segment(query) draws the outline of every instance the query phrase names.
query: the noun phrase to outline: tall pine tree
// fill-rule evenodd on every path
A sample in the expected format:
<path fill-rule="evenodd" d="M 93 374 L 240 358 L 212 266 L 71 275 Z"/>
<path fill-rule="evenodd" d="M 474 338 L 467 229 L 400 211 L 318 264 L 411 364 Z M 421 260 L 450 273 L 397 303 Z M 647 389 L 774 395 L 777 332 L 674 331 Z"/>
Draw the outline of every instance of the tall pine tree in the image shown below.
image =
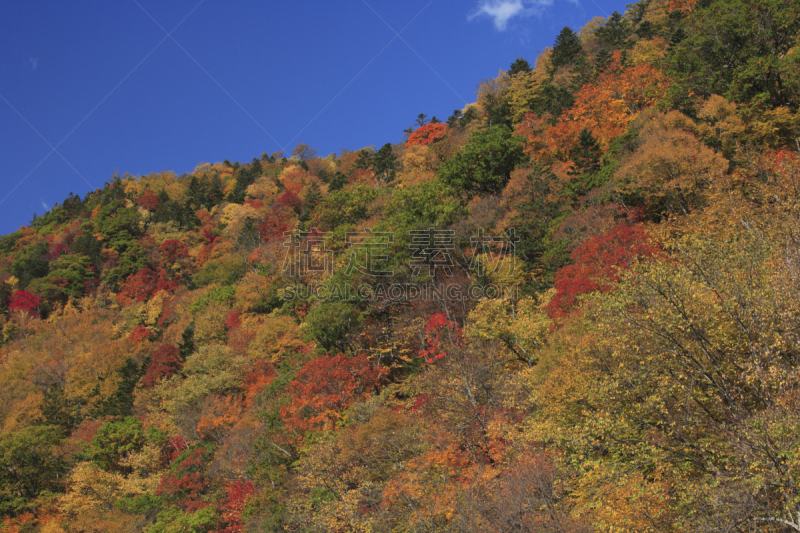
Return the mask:
<path fill-rule="evenodd" d="M 563 65 L 569 64 L 575 61 L 582 50 L 582 45 L 579 36 L 568 27 L 566 25 L 561 31 L 557 37 L 551 55 L 551 63 L 553 70 Z"/>
<path fill-rule="evenodd" d="M 396 172 L 396 157 L 393 153 L 391 144 L 386 142 L 375 154 L 372 161 L 372 169 L 376 175 L 376 180 L 382 184 L 386 184 L 390 182 L 395 178 Z"/>
<path fill-rule="evenodd" d="M 572 151 L 572 157 L 573 166 L 568 173 L 570 175 L 584 175 L 596 173 L 600 168 L 600 162 L 602 155 L 602 151 L 596 139 L 586 127 L 580 132 L 578 145 Z"/>

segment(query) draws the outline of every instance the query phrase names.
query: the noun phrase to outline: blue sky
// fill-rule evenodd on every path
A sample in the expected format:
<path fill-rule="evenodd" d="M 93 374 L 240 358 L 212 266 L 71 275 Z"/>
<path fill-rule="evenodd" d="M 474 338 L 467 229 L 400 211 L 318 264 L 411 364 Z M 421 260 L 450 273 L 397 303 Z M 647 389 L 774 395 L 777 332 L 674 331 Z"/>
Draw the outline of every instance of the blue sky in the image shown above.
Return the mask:
<path fill-rule="evenodd" d="M 511 64 L 518 55 L 532 62 L 566 24 L 576 30 L 592 18 L 624 10 L 626 2 L 607 0 L 362 0 L 273 2 L 204 0 L 139 0 L 59 2 L 31 0 L 9 0 L 0 4 L 0 154 L 4 163 L 0 176 L 0 235 L 12 232 L 73 192 L 81 195 L 103 185 L 115 172 L 142 175 L 158 171 L 191 172 L 200 162 L 249 161 L 265 152 L 290 151 L 301 141 L 322 154 L 398 142 L 420 112 L 445 120 L 453 110 L 473 101 L 477 83 Z"/>

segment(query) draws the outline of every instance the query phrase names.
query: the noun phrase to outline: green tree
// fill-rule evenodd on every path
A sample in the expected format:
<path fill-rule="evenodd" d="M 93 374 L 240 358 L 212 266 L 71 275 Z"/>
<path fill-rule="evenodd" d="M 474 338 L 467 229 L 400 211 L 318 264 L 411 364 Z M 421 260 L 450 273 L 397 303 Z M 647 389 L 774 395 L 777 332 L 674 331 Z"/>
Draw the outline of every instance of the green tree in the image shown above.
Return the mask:
<path fill-rule="evenodd" d="M 594 73 L 595 77 L 599 76 L 606 68 L 611 61 L 612 55 L 610 51 L 605 47 L 601 47 L 595 56 L 594 63 Z"/>
<path fill-rule="evenodd" d="M 106 242 L 108 247 L 122 254 L 134 245 L 136 239 L 142 235 L 141 218 L 135 207 L 126 207 L 124 200 L 117 200 L 103 205 L 93 222 L 95 229 Z"/>
<path fill-rule="evenodd" d="M 32 280 L 47 275 L 49 269 L 49 265 L 45 258 L 48 251 L 47 243 L 43 242 L 38 242 L 28 245 L 19 251 L 8 269 L 10 273 L 19 279 L 19 288 L 24 290 Z"/>
<path fill-rule="evenodd" d="M 708 7 L 698 9 L 675 34 L 667 60 L 673 72 L 682 83 L 674 90 L 676 95 L 690 91 L 703 96 L 719 94 L 733 101 L 755 107 L 797 106 L 800 102 L 800 54 L 797 50 L 797 40 L 800 29 L 800 14 L 796 2 L 788 0 L 732 0 L 712 2 Z"/>
<path fill-rule="evenodd" d="M 157 519 L 155 523 L 145 528 L 145 533 L 182 533 L 186 532 L 195 533 L 209 533 L 215 531 L 219 531 L 219 518 L 216 507 L 210 506 L 202 508 L 193 513 L 181 510 L 178 506 L 172 505 L 159 512 Z"/>
<path fill-rule="evenodd" d="M 131 454 L 140 451 L 146 443 L 147 439 L 141 422 L 131 415 L 123 419 L 106 423 L 98 429 L 87 450 L 87 456 L 105 471 L 117 471 L 127 474 L 131 473 L 131 469 L 122 465 L 123 460 Z"/>
<path fill-rule="evenodd" d="M 474 106 L 470 106 L 464 113 L 459 122 L 461 127 L 464 128 L 470 123 L 478 117 L 478 113 Z"/>
<path fill-rule="evenodd" d="M 655 30 L 652 23 L 648 20 L 643 20 L 639 25 L 636 31 L 637 36 L 644 40 L 648 40 L 652 38 L 655 34 Z"/>
<path fill-rule="evenodd" d="M 4 283 L 0 283 L 0 315 L 7 316 L 9 311 L 10 298 L 13 292 L 11 288 L 8 284 Z M 2 343 L 1 339 L 0 343 Z"/>
<path fill-rule="evenodd" d="M 92 265 L 99 271 L 104 262 L 102 255 L 103 243 L 93 236 L 94 231 L 92 222 L 86 222 L 81 225 L 80 231 L 80 235 L 76 236 L 73 242 L 72 249 L 73 253 L 82 255 L 88 257 Z"/>
<path fill-rule="evenodd" d="M 140 215 L 135 207 L 126 207 L 125 200 L 113 200 L 103 204 L 100 211 L 85 230 L 90 235 L 98 236 L 103 239 L 104 248 L 110 248 L 119 255 L 112 267 L 103 271 L 101 278 L 115 289 L 131 275 L 146 267 L 147 253 L 144 248 L 138 241 L 143 232 Z M 116 187 L 122 188 L 122 184 Z"/>
<path fill-rule="evenodd" d="M 424 181 L 415 185 L 398 189 L 388 198 L 384 208 L 384 218 L 375 227 L 376 231 L 392 232 L 394 237 L 389 246 L 387 270 L 391 270 L 397 275 L 403 272 L 408 272 L 408 267 L 412 254 L 411 230 L 426 230 L 432 227 L 438 228 L 447 227 L 454 223 L 466 213 L 454 195 L 454 190 L 437 179 L 432 181 Z"/>
<path fill-rule="evenodd" d="M 552 284 L 553 275 L 564 264 L 566 257 L 563 246 L 553 242 L 551 229 L 553 222 L 558 220 L 567 208 L 565 202 L 553 195 L 553 185 L 558 179 L 549 169 L 537 167 L 527 177 L 527 181 L 520 195 L 520 202 L 516 207 L 519 214 L 514 218 L 513 223 L 519 241 L 516 246 L 516 252 L 530 270 L 544 269 L 545 275 L 539 282 L 541 285 L 540 289 L 545 289 Z"/>
<path fill-rule="evenodd" d="M 302 212 L 300 218 L 301 222 L 307 221 L 312 211 L 315 211 L 317 206 L 322 199 L 322 196 L 318 181 L 312 181 L 303 201 Z"/>
<path fill-rule="evenodd" d="M 347 351 L 350 346 L 349 333 L 360 325 L 361 317 L 354 305 L 346 302 L 335 301 L 331 302 L 324 302 L 312 308 L 307 317 L 305 323 L 306 330 L 305 335 L 308 340 L 315 340 L 325 351 L 335 353 Z"/>
<path fill-rule="evenodd" d="M 493 126 L 487 130 L 474 132 L 470 135 L 469 141 L 464 148 L 442 164 L 437 173 L 444 183 L 453 187 L 468 197 L 477 194 L 498 194 L 510 180 L 511 173 L 525 158 L 520 137 L 513 134 L 510 128 L 503 126 Z"/>
<path fill-rule="evenodd" d="M 355 224 L 368 216 L 369 212 L 369 204 L 381 193 L 373 187 L 362 185 L 358 185 L 335 191 L 328 195 L 318 204 L 317 219 L 321 228 L 332 229 L 342 225 Z"/>
<path fill-rule="evenodd" d="M 244 203 L 246 189 L 255 182 L 257 178 L 261 175 L 263 171 L 260 159 L 254 158 L 252 164 L 247 167 L 240 167 L 236 175 L 236 181 L 234 189 L 228 196 L 229 201 L 237 203 Z M 221 198 L 222 192 L 220 187 L 219 195 Z"/>
<path fill-rule="evenodd" d="M 348 176 L 342 172 L 336 171 L 336 172 L 329 182 L 329 192 L 332 192 L 340 190 L 348 184 L 349 180 Z"/>
<path fill-rule="evenodd" d="M 512 108 L 508 97 L 502 94 L 487 93 L 483 105 L 487 127 L 502 125 L 512 127 Z"/>
<path fill-rule="evenodd" d="M 129 357 L 125 361 L 121 368 L 117 371 L 119 378 L 115 392 L 108 398 L 100 403 L 97 409 L 97 415 L 127 416 L 131 414 L 134 398 L 133 393 L 137 383 L 144 373 L 144 369 L 133 359 Z"/>
<path fill-rule="evenodd" d="M 568 172 L 569 175 L 576 176 L 595 173 L 600 169 L 600 163 L 602 155 L 602 151 L 596 139 L 587 128 L 583 128 L 580 133 L 578 145 L 572 150 L 571 157 L 573 164 L 572 168 Z"/>
<path fill-rule="evenodd" d="M 63 386 L 60 383 L 56 382 L 49 386 L 45 393 L 43 402 L 41 406 L 43 424 L 51 426 L 60 427 L 65 434 L 69 434 L 81 421 L 80 411 L 81 403 L 70 399 L 65 393 Z"/>
<path fill-rule="evenodd" d="M 451 129 L 459 125 L 462 118 L 463 114 L 461 110 L 455 109 L 451 115 L 447 120 L 446 123 Z"/>
<path fill-rule="evenodd" d="M 94 273 L 89 268 L 91 262 L 90 258 L 82 255 L 72 254 L 68 254 L 60 257 L 50 265 L 51 270 L 49 276 L 50 281 L 55 279 L 56 284 L 62 287 L 62 291 L 66 296 L 77 297 L 83 296 L 86 291 L 84 282 L 94 277 Z M 67 284 L 62 286 L 63 283 Z"/>
<path fill-rule="evenodd" d="M 521 73 L 524 74 L 529 74 L 532 70 L 532 69 L 528 61 L 518 56 L 516 59 L 510 66 L 508 73 L 511 76 L 515 76 Z"/>
<path fill-rule="evenodd" d="M 61 439 L 61 430 L 55 426 L 30 426 L 21 430 L 8 433 L 0 434 L 0 516 L 12 516 L 35 509 L 36 499 L 42 494 L 48 492 L 61 492 L 63 482 L 68 466 L 58 447 Z"/>
<path fill-rule="evenodd" d="M 354 164 L 353 169 L 356 170 L 362 169 L 365 170 L 370 168 L 372 164 L 372 160 L 374 155 L 374 149 L 370 148 L 365 148 L 359 151 L 358 156 Z"/>
<path fill-rule="evenodd" d="M 531 111 L 538 115 L 548 114 L 552 116 L 554 123 L 563 110 L 571 107 L 574 101 L 574 97 L 569 88 L 554 84 L 549 78 L 537 88 L 535 95 L 530 105 Z"/>
<path fill-rule="evenodd" d="M 603 41 L 612 49 L 621 49 L 625 44 L 625 40 L 631 35 L 632 31 L 631 25 L 623 17 L 619 12 L 614 11 L 610 17 L 606 20 L 605 24 L 596 30 L 595 35 Z"/>
<path fill-rule="evenodd" d="M 188 357 L 195 352 L 196 347 L 194 339 L 195 327 L 194 322 L 190 322 L 186 327 L 182 333 L 181 341 L 178 346 L 180 351 L 180 358 L 185 361 Z"/>
<path fill-rule="evenodd" d="M 552 68 L 555 69 L 560 66 L 569 64 L 575 61 L 582 50 L 582 45 L 580 39 L 577 34 L 572 31 L 569 27 L 565 26 L 556 38 L 550 57 Z"/>
<path fill-rule="evenodd" d="M 392 182 L 396 175 L 396 157 L 393 153 L 392 145 L 386 142 L 374 155 L 371 166 L 376 175 L 376 179 L 381 183 L 386 184 Z"/>

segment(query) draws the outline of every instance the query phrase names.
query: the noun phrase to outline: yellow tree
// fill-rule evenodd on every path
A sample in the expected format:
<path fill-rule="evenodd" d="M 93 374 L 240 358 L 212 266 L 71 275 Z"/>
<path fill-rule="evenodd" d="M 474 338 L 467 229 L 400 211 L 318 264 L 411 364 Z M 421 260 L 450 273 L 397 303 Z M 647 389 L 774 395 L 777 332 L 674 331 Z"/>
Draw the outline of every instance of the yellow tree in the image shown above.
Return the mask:
<path fill-rule="evenodd" d="M 597 364 L 608 369 L 588 401 L 593 413 L 586 421 L 586 451 L 603 468 L 602 454 L 617 457 L 624 464 L 648 464 L 647 477 L 641 480 L 653 490 L 662 485 L 672 495 L 662 517 L 690 531 L 709 526 L 723 528 L 745 520 L 770 522 L 774 518 L 797 529 L 796 505 L 800 500 L 800 488 L 795 481 L 800 463 L 794 438 L 787 437 L 797 431 L 800 414 L 793 403 L 800 377 L 795 366 L 798 338 L 784 333 L 798 315 L 799 293 L 789 284 L 777 283 L 782 268 L 775 244 L 759 235 L 742 231 L 724 240 L 686 236 L 669 244 L 674 253 L 670 261 L 641 263 L 630 271 L 619 289 L 600 298 L 593 319 L 599 326 L 603 346 L 597 348 Z M 618 483 L 600 470 L 593 478 L 585 478 L 588 501 L 596 500 L 608 483 L 616 483 L 616 498 L 625 499 Z M 643 504 L 630 524 L 652 512 Z M 602 453 L 590 452 L 591 440 L 602 443 Z M 607 515 L 618 528 L 639 530 Z M 663 531 L 665 526 L 651 521 L 650 529 Z M 646 489 L 634 498 L 647 502 Z"/>
<path fill-rule="evenodd" d="M 654 199 L 666 199 L 674 211 L 687 213 L 697 204 L 699 192 L 714 185 L 719 186 L 728 167 L 728 161 L 722 156 L 706 146 L 692 133 L 681 128 L 689 119 L 674 110 L 664 115 L 657 113 L 650 113 L 644 120 L 635 153 L 624 162 L 617 174 L 617 179 L 621 179 L 623 188 L 629 190 L 643 190 Z"/>

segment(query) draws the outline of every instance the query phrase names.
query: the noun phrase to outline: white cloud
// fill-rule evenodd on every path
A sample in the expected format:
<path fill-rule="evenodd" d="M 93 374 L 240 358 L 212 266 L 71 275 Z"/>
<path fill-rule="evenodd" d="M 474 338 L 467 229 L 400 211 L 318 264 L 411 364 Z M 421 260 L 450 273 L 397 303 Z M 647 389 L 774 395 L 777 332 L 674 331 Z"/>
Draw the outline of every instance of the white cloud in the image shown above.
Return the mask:
<path fill-rule="evenodd" d="M 45 211 L 49 211 L 50 208 L 49 207 L 45 202 L 43 199 L 39 199 L 41 200 L 41 204 Z"/>
<path fill-rule="evenodd" d="M 36 70 L 38 62 L 38 58 L 29 57 L 28 65 L 30 63 L 32 70 Z"/>
<path fill-rule="evenodd" d="M 510 20 L 514 18 L 539 14 L 543 8 L 553 5 L 553 0 L 480 0 L 479 4 L 468 16 L 468 20 L 483 16 L 489 16 L 493 21 L 495 26 L 498 31 L 504 31 L 507 27 Z"/>

